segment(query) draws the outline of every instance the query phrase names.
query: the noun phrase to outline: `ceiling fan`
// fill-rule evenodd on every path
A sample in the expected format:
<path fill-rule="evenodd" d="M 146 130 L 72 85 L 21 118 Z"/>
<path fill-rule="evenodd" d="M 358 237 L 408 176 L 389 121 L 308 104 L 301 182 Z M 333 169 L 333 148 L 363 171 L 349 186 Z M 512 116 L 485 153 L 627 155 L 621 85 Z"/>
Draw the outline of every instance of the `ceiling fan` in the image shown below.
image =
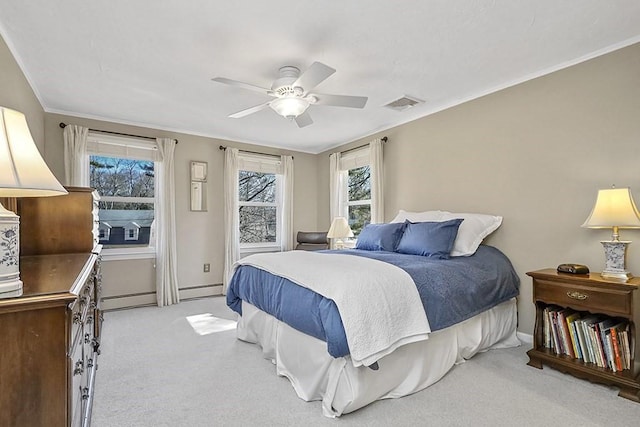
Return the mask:
<path fill-rule="evenodd" d="M 284 66 L 279 69 L 279 77 L 273 83 L 270 89 L 221 77 L 212 78 L 213 81 L 263 93 L 275 98 L 267 102 L 229 115 L 232 118 L 241 118 L 269 107 L 283 117 L 294 120 L 299 127 L 304 127 L 314 123 L 307 110 L 310 105 L 320 105 L 356 108 L 363 108 L 367 101 L 368 97 L 341 95 L 324 94 L 311 91 L 318 85 L 337 71 L 321 62 L 315 62 L 303 73 L 295 66 Z"/>

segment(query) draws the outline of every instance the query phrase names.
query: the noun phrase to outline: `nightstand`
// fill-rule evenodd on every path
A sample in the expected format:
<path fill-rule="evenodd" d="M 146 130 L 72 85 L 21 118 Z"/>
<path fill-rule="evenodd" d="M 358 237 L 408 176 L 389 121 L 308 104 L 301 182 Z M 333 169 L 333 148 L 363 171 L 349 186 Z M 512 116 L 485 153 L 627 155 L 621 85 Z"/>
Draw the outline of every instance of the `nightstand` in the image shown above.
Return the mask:
<path fill-rule="evenodd" d="M 528 351 L 529 365 L 541 369 L 544 364 L 583 379 L 619 387 L 619 396 L 640 403 L 640 348 L 637 344 L 639 336 L 636 324 L 640 319 L 640 278 L 635 278 L 626 282 L 604 279 L 597 273 L 578 275 L 559 273 L 553 268 L 526 273 L 533 279 L 533 301 L 536 307 L 536 317 L 532 349 Z M 627 369 L 612 368 L 606 357 L 607 351 L 619 356 L 624 349 L 627 345 Z M 607 326 L 618 325 L 625 333 L 620 334 L 618 328 L 606 334 Z M 617 339 L 615 343 L 610 339 L 611 334 Z M 622 343 L 620 335 L 627 341 Z"/>

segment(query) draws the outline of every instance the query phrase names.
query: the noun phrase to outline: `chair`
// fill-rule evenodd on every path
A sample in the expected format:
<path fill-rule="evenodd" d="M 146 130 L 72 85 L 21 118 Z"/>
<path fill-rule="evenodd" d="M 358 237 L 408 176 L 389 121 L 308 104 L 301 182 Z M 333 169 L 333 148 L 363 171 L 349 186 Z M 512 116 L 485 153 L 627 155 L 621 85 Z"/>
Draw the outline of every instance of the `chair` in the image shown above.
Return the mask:
<path fill-rule="evenodd" d="M 297 242 L 296 250 L 302 250 L 311 251 L 327 249 L 329 248 L 327 237 L 327 232 L 309 232 L 299 231 L 296 238 Z"/>

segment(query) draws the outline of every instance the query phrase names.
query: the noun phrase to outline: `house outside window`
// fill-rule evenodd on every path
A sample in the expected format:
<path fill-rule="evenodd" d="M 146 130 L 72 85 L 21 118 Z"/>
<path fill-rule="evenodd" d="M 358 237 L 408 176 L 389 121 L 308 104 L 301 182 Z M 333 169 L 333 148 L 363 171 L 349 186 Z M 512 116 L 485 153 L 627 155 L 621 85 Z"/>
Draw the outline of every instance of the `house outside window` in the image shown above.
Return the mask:
<path fill-rule="evenodd" d="M 241 251 L 277 250 L 280 246 L 281 233 L 282 199 L 281 195 L 282 175 L 278 173 L 280 166 L 280 159 L 268 156 L 241 155 L 239 160 L 238 187 L 239 231 Z"/>
<path fill-rule="evenodd" d="M 90 184 L 99 194 L 100 243 L 104 246 L 107 254 L 114 251 L 127 251 L 143 249 L 151 254 L 154 250 L 150 245 L 155 214 L 155 161 L 156 147 L 155 142 L 90 133 L 88 141 Z"/>

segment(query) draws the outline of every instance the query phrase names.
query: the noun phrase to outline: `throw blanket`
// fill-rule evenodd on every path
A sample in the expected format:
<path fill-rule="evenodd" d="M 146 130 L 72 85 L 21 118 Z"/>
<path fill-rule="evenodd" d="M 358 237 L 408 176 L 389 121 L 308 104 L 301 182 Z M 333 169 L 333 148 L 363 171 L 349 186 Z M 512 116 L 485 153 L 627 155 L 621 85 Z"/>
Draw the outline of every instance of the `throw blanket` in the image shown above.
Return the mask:
<path fill-rule="evenodd" d="M 430 328 L 417 288 L 408 273 L 390 264 L 366 258 L 342 256 L 338 254 L 322 254 L 304 251 L 289 251 L 291 252 L 258 254 L 243 258 L 234 265 L 235 269 L 240 265 L 250 265 L 290 280 L 295 283 L 334 301 L 341 316 L 354 367 L 371 365 L 400 346 L 413 342 L 427 339 Z M 322 276 L 316 273 L 322 271 Z"/>

